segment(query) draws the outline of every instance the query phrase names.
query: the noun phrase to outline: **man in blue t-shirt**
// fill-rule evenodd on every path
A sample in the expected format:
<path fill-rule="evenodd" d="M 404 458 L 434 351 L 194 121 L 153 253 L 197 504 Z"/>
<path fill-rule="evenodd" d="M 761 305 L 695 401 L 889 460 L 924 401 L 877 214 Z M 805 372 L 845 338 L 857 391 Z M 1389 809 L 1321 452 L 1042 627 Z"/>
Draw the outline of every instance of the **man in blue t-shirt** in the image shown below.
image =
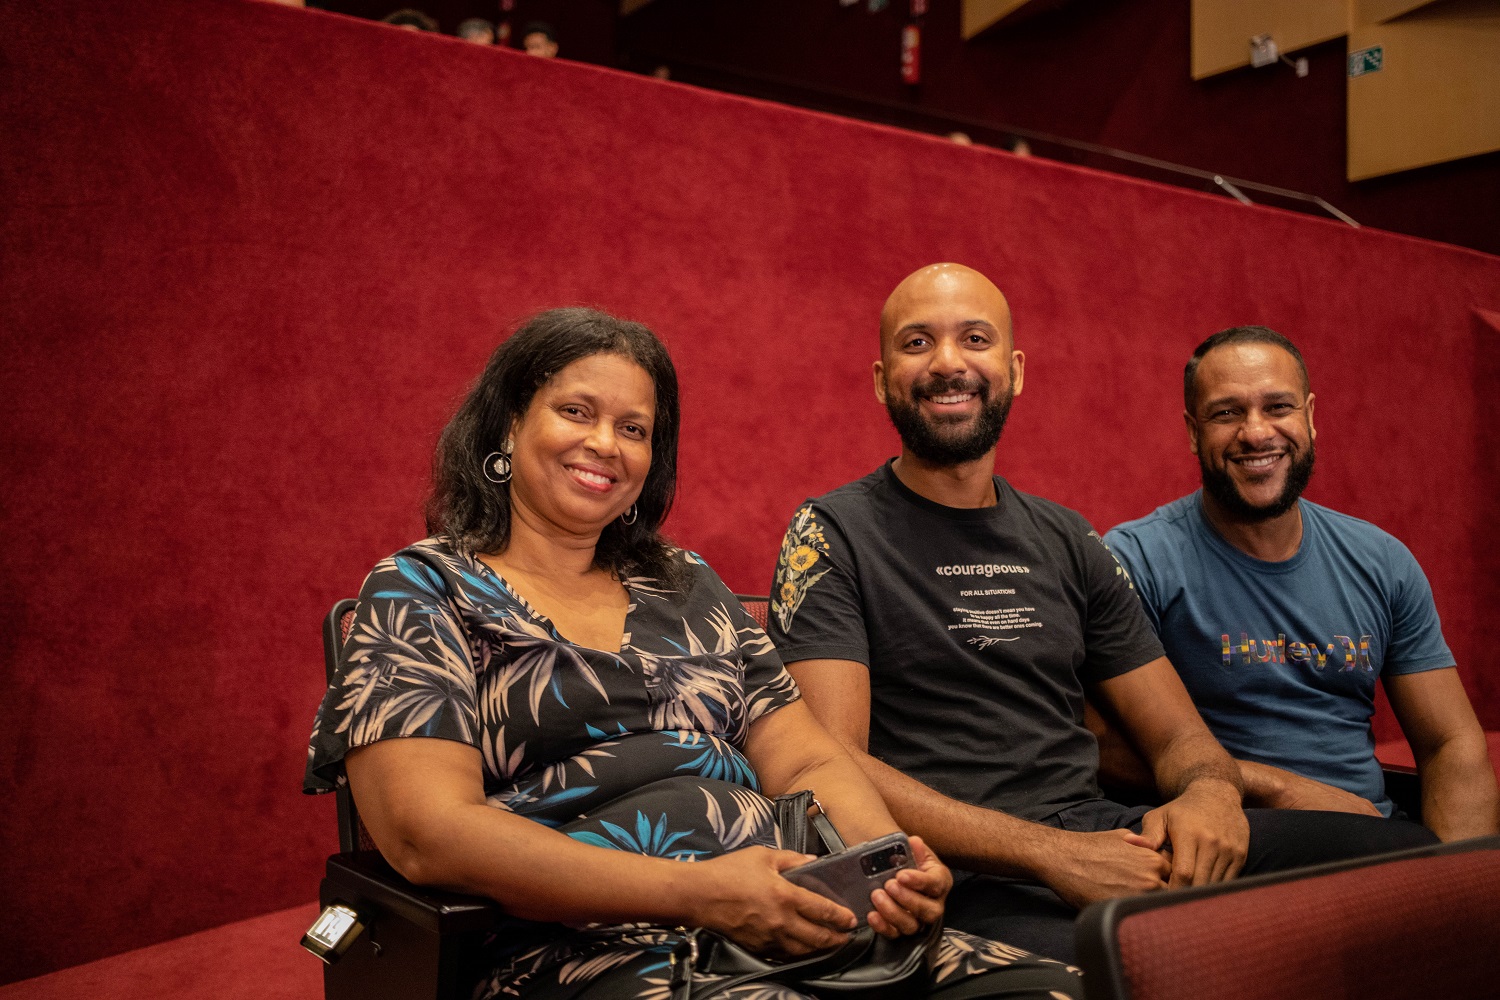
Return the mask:
<path fill-rule="evenodd" d="M 1106 542 L 1129 573 L 1171 661 L 1213 733 L 1239 762 L 1249 804 L 1393 815 L 1370 730 L 1376 678 L 1380 676 L 1417 761 L 1422 784 L 1422 821 L 1444 840 L 1500 832 L 1500 800 L 1484 737 L 1443 638 L 1430 587 L 1417 561 L 1400 541 L 1369 523 L 1299 499 L 1314 467 L 1314 399 L 1301 353 L 1287 339 L 1263 326 L 1223 330 L 1199 346 L 1186 367 L 1184 385 L 1189 446 L 1200 462 L 1203 489 L 1107 533 Z M 1116 742 L 1112 772 L 1120 774 L 1123 744 Z"/>

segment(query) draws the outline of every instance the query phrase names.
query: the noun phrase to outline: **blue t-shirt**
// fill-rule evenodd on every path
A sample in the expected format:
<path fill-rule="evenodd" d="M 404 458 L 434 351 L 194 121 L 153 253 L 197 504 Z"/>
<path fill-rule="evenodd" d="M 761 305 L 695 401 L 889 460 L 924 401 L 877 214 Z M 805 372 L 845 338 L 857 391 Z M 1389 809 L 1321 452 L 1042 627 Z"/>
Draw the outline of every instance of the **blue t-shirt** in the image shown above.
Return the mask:
<path fill-rule="evenodd" d="M 1206 520 L 1199 491 L 1106 533 L 1106 542 L 1130 575 L 1169 657 L 1212 732 L 1234 757 L 1276 766 L 1361 795 L 1391 815 L 1370 726 L 1377 676 L 1451 667 L 1455 661 L 1444 640 L 1430 587 L 1417 561 L 1400 541 L 1369 523 L 1301 499 L 1303 538 L 1298 553 L 1281 563 L 1257 560 L 1227 543 Z"/>

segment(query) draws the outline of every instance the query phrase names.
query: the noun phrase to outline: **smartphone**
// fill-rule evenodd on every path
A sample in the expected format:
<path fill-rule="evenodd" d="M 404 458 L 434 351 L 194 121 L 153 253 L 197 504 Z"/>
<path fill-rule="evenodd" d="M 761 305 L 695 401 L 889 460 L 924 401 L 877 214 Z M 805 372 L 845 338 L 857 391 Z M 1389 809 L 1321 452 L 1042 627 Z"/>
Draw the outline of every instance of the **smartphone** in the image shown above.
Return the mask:
<path fill-rule="evenodd" d="M 909 841 L 905 833 L 897 832 L 816 859 L 806 864 L 781 872 L 785 878 L 812 891 L 834 900 L 852 910 L 860 926 L 866 925 L 866 915 L 872 908 L 870 897 L 873 890 L 881 887 L 901 869 L 914 867 Z"/>

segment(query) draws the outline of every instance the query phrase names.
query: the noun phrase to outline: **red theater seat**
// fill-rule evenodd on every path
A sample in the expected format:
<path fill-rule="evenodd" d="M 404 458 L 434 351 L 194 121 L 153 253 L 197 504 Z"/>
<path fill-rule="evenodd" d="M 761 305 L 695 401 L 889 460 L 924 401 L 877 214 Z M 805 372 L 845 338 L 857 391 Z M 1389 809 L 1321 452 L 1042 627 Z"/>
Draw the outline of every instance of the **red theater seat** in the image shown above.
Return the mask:
<path fill-rule="evenodd" d="M 757 596 L 737 594 L 735 596 L 745 609 L 762 629 L 767 628 L 769 598 L 764 596 Z"/>
<path fill-rule="evenodd" d="M 1500 837 L 1488 837 L 1240 880 L 1215 886 L 1112 900 L 1090 906 L 1080 917 L 1076 934 L 1089 1000 L 1277 1000 L 1315 997 L 1321 1000 L 1404 1000 L 1415 997 L 1491 997 L 1500 987 Z"/>
<path fill-rule="evenodd" d="M 1404 739 L 1381 742 L 1376 747 L 1376 755 L 1382 766 L 1388 770 L 1404 770 L 1414 774 L 1415 770 L 1414 756 L 1408 743 Z M 1490 759 L 1498 775 L 1500 775 L 1500 731 L 1486 731 L 1486 737 Z"/>

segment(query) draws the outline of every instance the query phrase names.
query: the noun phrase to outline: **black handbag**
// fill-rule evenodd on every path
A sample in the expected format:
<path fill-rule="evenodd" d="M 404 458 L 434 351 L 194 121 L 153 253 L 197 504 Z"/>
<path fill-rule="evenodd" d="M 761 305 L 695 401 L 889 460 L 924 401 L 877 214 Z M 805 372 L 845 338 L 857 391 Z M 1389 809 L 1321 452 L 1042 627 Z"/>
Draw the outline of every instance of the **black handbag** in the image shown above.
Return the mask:
<path fill-rule="evenodd" d="M 670 1000 L 708 1000 L 735 986 L 752 982 L 777 982 L 827 1000 L 905 1000 L 926 995 L 932 985 L 932 964 L 943 927 L 937 923 L 917 934 L 892 940 L 879 935 L 867 926 L 859 928 L 843 946 L 780 963 L 754 955 L 719 933 L 701 928 L 686 932 L 671 954 Z M 784 848 L 805 853 L 825 853 L 845 850 L 844 843 L 809 790 L 778 797 L 774 800 Z M 809 817 L 810 806 L 818 811 Z"/>

